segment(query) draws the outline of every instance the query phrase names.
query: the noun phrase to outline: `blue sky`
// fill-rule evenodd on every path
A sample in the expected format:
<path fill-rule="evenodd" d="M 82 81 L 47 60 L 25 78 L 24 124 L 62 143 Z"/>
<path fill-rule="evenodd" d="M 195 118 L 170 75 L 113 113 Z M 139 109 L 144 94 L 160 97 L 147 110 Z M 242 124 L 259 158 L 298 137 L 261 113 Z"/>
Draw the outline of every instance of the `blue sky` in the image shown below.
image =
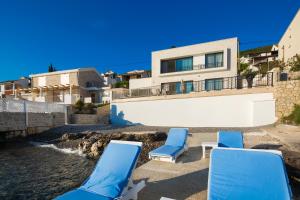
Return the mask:
<path fill-rule="evenodd" d="M 32 73 L 46 72 L 48 66 L 51 62 L 58 70 L 90 66 L 95 67 L 101 72 L 111 69 L 119 73 L 135 69 L 151 69 L 151 51 L 168 48 L 173 45 L 180 46 L 198 43 L 231 37 L 239 37 L 241 44 L 241 50 L 278 42 L 289 23 L 300 6 L 300 1 L 292 0 L 214 0 L 207 1 L 197 0 L 178 0 L 124 1 L 80 0 L 0 0 L 0 80 L 15 79 L 21 76 L 27 76 Z"/>

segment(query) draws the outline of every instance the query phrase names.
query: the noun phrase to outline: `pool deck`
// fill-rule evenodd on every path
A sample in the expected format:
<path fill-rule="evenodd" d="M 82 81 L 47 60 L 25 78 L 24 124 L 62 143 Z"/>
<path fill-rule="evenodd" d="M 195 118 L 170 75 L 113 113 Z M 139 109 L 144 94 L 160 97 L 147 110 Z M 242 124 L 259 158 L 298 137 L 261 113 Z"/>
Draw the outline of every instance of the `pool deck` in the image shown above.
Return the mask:
<path fill-rule="evenodd" d="M 217 141 L 217 133 L 193 133 L 188 139 L 189 150 L 179 157 L 176 164 L 158 161 L 150 161 L 136 169 L 134 173 L 134 181 L 142 180 L 146 180 L 146 186 L 139 194 L 139 199 L 148 200 L 158 200 L 163 197 L 180 200 L 186 199 L 191 200 L 201 200 L 207 199 L 207 186 L 208 178 L 209 158 L 208 154 L 204 160 L 202 157 L 202 152 L 201 143 L 206 142 Z M 272 135 L 276 132 L 272 129 L 268 129 L 266 130 L 262 129 L 257 131 L 249 132 L 244 133 L 245 148 L 266 148 L 279 149 L 282 139 Z M 297 134 L 297 138 L 299 138 L 299 134 Z"/>

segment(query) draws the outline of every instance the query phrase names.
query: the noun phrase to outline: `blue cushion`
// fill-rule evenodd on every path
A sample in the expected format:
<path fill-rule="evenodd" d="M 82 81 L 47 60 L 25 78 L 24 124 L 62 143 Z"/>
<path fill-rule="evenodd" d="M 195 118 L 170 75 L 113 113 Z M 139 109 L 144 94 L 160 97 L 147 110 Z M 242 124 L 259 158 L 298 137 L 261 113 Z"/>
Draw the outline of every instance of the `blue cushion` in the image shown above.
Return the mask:
<path fill-rule="evenodd" d="M 59 196 L 54 200 L 114 200 L 111 198 L 106 197 L 90 192 L 79 189 L 77 189 L 66 193 L 61 196 Z"/>
<path fill-rule="evenodd" d="M 165 145 L 174 146 L 184 147 L 188 133 L 188 130 L 185 128 L 171 128 L 169 131 L 167 139 Z"/>
<path fill-rule="evenodd" d="M 183 149 L 183 147 L 179 147 L 167 145 L 164 145 L 148 153 L 152 156 L 169 156 L 173 157 L 176 156 L 176 155 L 179 151 Z"/>
<path fill-rule="evenodd" d="M 210 167 L 209 171 L 208 196 L 208 200 L 222 200 L 228 199 L 232 200 L 241 199 L 245 200 L 262 199 L 282 200 L 291 199 L 291 193 L 286 172 L 284 163 L 281 156 L 273 153 L 258 151 L 249 151 L 241 149 L 219 149 L 217 148 L 212 150 Z"/>
<path fill-rule="evenodd" d="M 61 200 L 65 200 L 70 198 L 74 195 L 80 194 L 83 197 L 80 199 L 95 198 L 99 198 L 112 199 L 116 198 L 120 196 L 123 190 L 127 185 L 130 178 L 136 162 L 141 151 L 141 147 L 136 145 L 123 144 L 115 143 L 110 143 L 105 149 L 92 174 L 78 190 L 74 190 L 58 198 Z"/>
<path fill-rule="evenodd" d="M 238 148 L 244 148 L 243 143 L 243 135 L 241 131 L 219 131 L 218 144 L 219 147 L 223 147 Z"/>

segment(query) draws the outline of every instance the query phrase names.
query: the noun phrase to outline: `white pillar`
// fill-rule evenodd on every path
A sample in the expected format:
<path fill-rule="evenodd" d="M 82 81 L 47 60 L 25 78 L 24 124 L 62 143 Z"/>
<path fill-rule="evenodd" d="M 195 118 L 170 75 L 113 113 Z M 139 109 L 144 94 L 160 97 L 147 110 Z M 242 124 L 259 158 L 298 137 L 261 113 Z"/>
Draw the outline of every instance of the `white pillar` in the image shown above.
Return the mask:
<path fill-rule="evenodd" d="M 65 119 L 65 125 L 69 124 L 68 123 L 68 110 L 66 105 L 64 105 Z"/>
<path fill-rule="evenodd" d="M 72 85 L 70 85 L 70 102 L 72 105 Z"/>
<path fill-rule="evenodd" d="M 13 94 L 14 96 L 16 92 L 15 89 L 15 83 L 13 83 Z"/>

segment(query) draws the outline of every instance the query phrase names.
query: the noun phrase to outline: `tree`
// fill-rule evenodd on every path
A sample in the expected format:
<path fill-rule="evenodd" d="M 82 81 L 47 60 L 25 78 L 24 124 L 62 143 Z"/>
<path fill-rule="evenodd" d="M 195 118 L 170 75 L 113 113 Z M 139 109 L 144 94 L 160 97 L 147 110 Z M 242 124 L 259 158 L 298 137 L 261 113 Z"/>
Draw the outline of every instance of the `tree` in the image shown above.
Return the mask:
<path fill-rule="evenodd" d="M 52 62 L 48 67 L 48 72 L 55 72 L 56 70 L 54 66 L 53 68 Z"/>
<path fill-rule="evenodd" d="M 242 77 L 243 75 L 246 79 L 248 84 L 248 88 L 252 88 L 253 82 L 254 77 L 258 74 L 258 71 L 256 71 L 250 68 L 245 69 L 242 73 Z"/>
<path fill-rule="evenodd" d="M 129 88 L 129 82 L 127 81 L 121 81 L 116 83 L 115 83 L 113 87 L 116 88 Z"/>
<path fill-rule="evenodd" d="M 239 74 L 245 70 L 249 67 L 249 64 L 245 63 L 240 63 L 240 67 L 238 69 L 238 74 Z"/>

